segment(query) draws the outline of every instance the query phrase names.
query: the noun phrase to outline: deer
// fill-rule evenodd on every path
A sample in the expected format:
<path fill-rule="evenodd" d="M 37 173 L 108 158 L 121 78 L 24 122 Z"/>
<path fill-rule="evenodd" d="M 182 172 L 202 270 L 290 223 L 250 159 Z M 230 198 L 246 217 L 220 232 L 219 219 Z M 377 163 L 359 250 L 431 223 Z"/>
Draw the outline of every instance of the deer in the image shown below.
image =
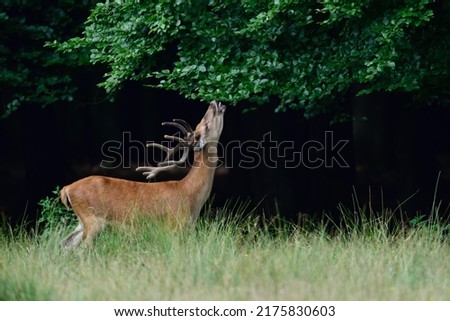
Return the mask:
<path fill-rule="evenodd" d="M 149 143 L 146 147 L 156 147 L 167 153 L 165 159 L 154 166 L 143 166 L 135 169 L 141 172 L 151 181 L 160 172 L 169 170 L 184 163 L 188 159 L 189 151 L 193 150 L 194 154 L 192 167 L 186 176 L 179 180 L 140 182 L 103 176 L 88 176 L 62 188 L 60 194 L 61 202 L 68 208 L 72 208 L 78 220 L 78 224 L 74 231 L 62 242 L 65 249 L 70 249 L 81 244 L 92 245 L 94 240 L 104 229 L 109 223 L 119 223 L 128 222 L 137 218 L 162 220 L 168 227 L 177 228 L 193 224 L 199 215 L 202 208 L 210 195 L 218 159 L 217 152 L 218 142 L 222 132 L 226 105 L 212 101 L 203 117 L 194 130 L 187 122 L 181 119 L 175 119 L 171 122 L 166 122 L 162 125 L 170 125 L 179 129 L 185 137 L 164 135 L 165 138 L 178 144 L 172 148 L 156 143 Z M 181 151 L 181 156 L 179 160 L 174 159 Z"/>

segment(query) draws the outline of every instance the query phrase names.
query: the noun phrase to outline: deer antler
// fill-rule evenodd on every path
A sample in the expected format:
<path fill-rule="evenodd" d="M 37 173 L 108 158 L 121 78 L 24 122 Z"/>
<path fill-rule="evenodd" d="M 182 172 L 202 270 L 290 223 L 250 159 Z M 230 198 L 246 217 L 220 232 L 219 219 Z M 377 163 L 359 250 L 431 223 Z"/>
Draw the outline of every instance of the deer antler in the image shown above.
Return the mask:
<path fill-rule="evenodd" d="M 182 119 L 173 119 L 173 121 L 178 123 L 184 126 L 186 130 L 190 133 L 193 133 L 194 131 L 190 125 L 189 123 Z"/>
<path fill-rule="evenodd" d="M 157 166 L 144 166 L 136 168 L 136 171 L 142 171 L 144 176 L 149 180 L 155 177 L 158 173 L 175 167 L 184 163 L 187 159 L 190 147 L 192 147 L 194 143 L 193 138 L 194 136 L 192 127 L 184 120 L 180 119 L 173 119 L 173 122 L 163 122 L 162 125 L 164 126 L 168 125 L 173 126 L 179 129 L 186 136 L 183 138 L 176 136 L 164 135 L 165 138 L 179 143 L 173 148 L 170 148 L 157 143 L 151 143 L 147 144 L 147 147 L 155 147 L 160 149 L 167 153 L 166 157 L 163 161 L 158 163 Z M 174 160 L 174 156 L 176 152 L 182 148 L 182 157 L 178 160 Z"/>

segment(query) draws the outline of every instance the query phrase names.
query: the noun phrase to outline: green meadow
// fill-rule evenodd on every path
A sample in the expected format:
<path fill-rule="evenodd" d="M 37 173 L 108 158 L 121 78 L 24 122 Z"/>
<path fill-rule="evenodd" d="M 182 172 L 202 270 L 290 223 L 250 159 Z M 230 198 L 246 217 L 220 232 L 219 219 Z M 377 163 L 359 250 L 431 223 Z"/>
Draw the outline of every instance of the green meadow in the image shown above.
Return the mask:
<path fill-rule="evenodd" d="M 12 228 L 3 222 L 0 240 L 0 300 L 450 300 L 450 258 L 449 225 L 437 219 L 418 218 L 405 224 L 395 221 L 389 209 L 377 214 L 359 208 L 358 220 L 350 219 L 351 211 L 341 208 L 342 216 L 339 225 L 325 216 L 319 223 L 305 221 L 295 224 L 286 222 L 279 218 L 265 219 L 246 203 L 230 204 L 220 209 L 205 208 L 196 225 L 181 231 L 169 230 L 159 223 L 144 221 L 118 227 L 110 227 L 98 237 L 92 247 L 82 247 L 69 251 L 62 250 L 61 242 L 71 229 L 70 222 L 59 220 L 56 215 L 72 215 L 62 212 L 55 199 L 44 200 L 44 217 L 35 229 Z"/>

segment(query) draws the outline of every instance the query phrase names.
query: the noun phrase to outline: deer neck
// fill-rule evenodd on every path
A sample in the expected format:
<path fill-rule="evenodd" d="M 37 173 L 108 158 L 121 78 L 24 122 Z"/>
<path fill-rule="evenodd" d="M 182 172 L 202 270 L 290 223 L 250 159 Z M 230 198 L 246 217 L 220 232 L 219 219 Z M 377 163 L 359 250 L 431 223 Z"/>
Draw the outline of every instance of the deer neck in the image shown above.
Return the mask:
<path fill-rule="evenodd" d="M 217 143 L 210 142 L 200 151 L 194 153 L 194 163 L 192 168 L 186 177 L 182 181 L 191 202 L 191 215 L 194 220 L 197 217 L 200 211 L 210 194 L 213 182 L 215 170 L 217 165 Z"/>

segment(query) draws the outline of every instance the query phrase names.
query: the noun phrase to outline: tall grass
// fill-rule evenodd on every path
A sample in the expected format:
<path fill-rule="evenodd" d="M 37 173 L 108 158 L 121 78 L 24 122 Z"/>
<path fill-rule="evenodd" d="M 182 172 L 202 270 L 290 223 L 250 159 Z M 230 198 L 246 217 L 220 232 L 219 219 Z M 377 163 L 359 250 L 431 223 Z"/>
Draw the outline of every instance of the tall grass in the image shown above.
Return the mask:
<path fill-rule="evenodd" d="M 438 220 L 420 220 L 416 223 L 393 229 L 388 211 L 377 216 L 360 207 L 359 222 L 350 220 L 350 211 L 341 206 L 343 221 L 335 223 L 325 220 L 320 224 L 311 223 L 294 226 L 279 219 L 265 221 L 257 215 L 257 211 L 244 202 L 229 205 L 219 210 L 207 209 L 195 227 L 177 232 L 169 230 L 159 223 L 144 221 L 122 227 L 112 227 L 99 236 L 93 247 L 64 252 L 60 242 L 70 231 L 63 224 L 54 224 L 39 233 L 27 233 L 23 229 L 13 230 L 3 227 L 0 239 L 0 300 L 396 300 L 450 300 L 450 244 L 448 236 L 448 225 Z"/>

